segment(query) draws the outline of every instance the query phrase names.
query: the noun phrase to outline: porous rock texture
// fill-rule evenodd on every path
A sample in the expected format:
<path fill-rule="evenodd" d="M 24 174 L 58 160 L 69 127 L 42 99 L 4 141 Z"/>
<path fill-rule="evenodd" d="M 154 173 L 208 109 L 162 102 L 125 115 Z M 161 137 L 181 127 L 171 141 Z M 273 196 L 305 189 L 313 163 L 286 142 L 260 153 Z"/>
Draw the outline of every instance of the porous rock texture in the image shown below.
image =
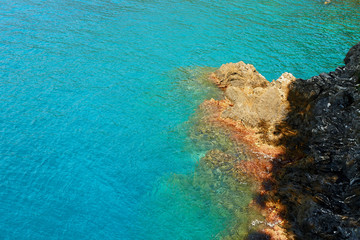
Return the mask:
<path fill-rule="evenodd" d="M 360 42 L 350 49 L 344 60 L 345 66 L 339 67 L 333 72 L 320 74 L 307 80 L 297 79 L 288 73 L 283 74 L 277 81 L 269 82 L 251 65 L 242 62 L 226 64 L 212 74 L 211 78 L 220 88 L 224 89 L 226 98 L 232 103 L 222 112 L 221 118 L 231 119 L 244 127 L 258 132 L 262 135 L 259 139 L 267 144 L 277 146 L 283 146 L 285 151 L 274 158 L 271 181 L 266 183 L 269 190 L 268 198 L 275 202 L 279 202 L 287 209 L 280 214 L 288 221 L 287 230 L 297 239 L 360 239 L 360 85 Z"/>

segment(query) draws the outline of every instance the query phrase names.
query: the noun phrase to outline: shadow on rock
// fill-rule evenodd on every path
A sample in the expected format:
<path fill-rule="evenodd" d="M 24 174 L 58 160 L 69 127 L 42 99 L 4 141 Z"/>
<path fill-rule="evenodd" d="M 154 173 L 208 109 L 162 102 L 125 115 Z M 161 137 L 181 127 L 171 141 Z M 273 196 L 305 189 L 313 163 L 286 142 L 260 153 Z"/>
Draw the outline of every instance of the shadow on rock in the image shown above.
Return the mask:
<path fill-rule="evenodd" d="M 278 201 L 287 209 L 281 213 L 289 223 L 288 230 L 293 233 L 296 239 L 360 239 L 360 92 L 359 88 L 360 68 L 360 43 L 350 49 L 344 60 L 346 66 L 338 67 L 334 72 L 324 73 L 307 80 L 297 79 L 289 85 L 288 101 L 290 109 L 284 121 L 276 126 L 275 132 L 282 133 L 278 141 L 279 145 L 285 146 L 285 152 L 278 160 L 273 162 L 273 177 L 272 190 L 269 194 L 273 201 Z"/>

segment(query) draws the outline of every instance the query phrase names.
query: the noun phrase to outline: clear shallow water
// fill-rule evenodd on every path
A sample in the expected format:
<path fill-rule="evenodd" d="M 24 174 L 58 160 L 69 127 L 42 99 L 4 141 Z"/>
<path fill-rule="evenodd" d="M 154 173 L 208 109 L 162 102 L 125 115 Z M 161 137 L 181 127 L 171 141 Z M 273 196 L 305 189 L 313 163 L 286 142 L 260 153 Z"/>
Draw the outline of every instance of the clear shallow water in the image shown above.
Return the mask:
<path fill-rule="evenodd" d="M 188 145 L 186 122 L 201 101 L 213 95 L 213 90 L 196 82 L 200 66 L 217 67 L 226 62 L 244 61 L 253 64 L 268 80 L 276 78 L 285 70 L 299 77 L 306 78 L 324 71 L 329 71 L 341 63 L 348 48 L 360 40 L 360 7 L 358 1 L 334 1 L 328 6 L 319 1 L 210 1 L 56 1 L 2 0 L 0 10 L 0 209 L 0 239 L 213 239 L 233 218 L 226 209 L 214 207 L 196 186 L 177 183 L 175 176 L 191 177 L 199 158 L 205 153 L 206 149 Z"/>

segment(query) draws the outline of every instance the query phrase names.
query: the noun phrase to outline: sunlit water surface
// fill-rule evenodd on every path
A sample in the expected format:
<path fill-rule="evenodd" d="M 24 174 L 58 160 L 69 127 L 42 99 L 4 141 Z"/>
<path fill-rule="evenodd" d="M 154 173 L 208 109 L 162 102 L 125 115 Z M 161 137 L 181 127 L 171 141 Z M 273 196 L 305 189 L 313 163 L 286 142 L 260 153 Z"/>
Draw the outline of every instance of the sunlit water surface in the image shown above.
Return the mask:
<path fill-rule="evenodd" d="M 214 179 L 198 167 L 198 161 L 213 145 L 209 144 L 194 144 L 189 135 L 191 124 L 187 122 L 204 99 L 217 96 L 217 91 L 203 80 L 203 74 L 224 63 L 242 61 L 253 64 L 269 80 L 276 78 L 286 71 L 304 79 L 340 65 L 348 48 L 360 40 L 360 7 L 358 1 L 339 0 L 327 5 L 317 0 L 294 1 L 278 0 L 167 1 L 155 0 L 142 1 L 138 0 L 69 0 L 2 0 L 0 6 L 0 239 L 132 239 L 219 239 L 226 229 L 233 224 L 234 216 L 225 203 L 230 197 L 223 192 L 227 185 L 217 188 L 210 184 Z M 245 190 L 240 198 L 239 207 L 245 207 L 250 195 Z"/>

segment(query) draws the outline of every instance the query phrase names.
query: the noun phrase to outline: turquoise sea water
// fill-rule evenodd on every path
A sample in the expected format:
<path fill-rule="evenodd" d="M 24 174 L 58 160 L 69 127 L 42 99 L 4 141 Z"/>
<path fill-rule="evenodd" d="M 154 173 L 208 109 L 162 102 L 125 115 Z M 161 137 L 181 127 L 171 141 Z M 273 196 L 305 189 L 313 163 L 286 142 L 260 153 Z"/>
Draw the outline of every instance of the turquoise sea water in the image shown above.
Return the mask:
<path fill-rule="evenodd" d="M 328 6 L 317 0 L 294 1 L 236 0 L 211 1 L 173 0 L 169 1 L 155 0 L 76 0 L 1 0 L 0 6 L 0 239 L 215 239 L 233 222 L 233 216 L 220 204 L 222 191 L 207 193 L 207 189 L 192 182 L 198 159 L 209 149 L 190 143 L 188 134 L 189 126 L 186 122 L 204 99 L 216 96 L 216 90 L 198 80 L 208 69 L 202 67 L 219 67 L 222 63 L 242 61 L 253 64 L 269 80 L 279 77 L 285 70 L 305 79 L 323 71 L 329 71 L 340 65 L 348 48 L 360 40 L 360 2 L 355 0 L 333 1 Z"/>

